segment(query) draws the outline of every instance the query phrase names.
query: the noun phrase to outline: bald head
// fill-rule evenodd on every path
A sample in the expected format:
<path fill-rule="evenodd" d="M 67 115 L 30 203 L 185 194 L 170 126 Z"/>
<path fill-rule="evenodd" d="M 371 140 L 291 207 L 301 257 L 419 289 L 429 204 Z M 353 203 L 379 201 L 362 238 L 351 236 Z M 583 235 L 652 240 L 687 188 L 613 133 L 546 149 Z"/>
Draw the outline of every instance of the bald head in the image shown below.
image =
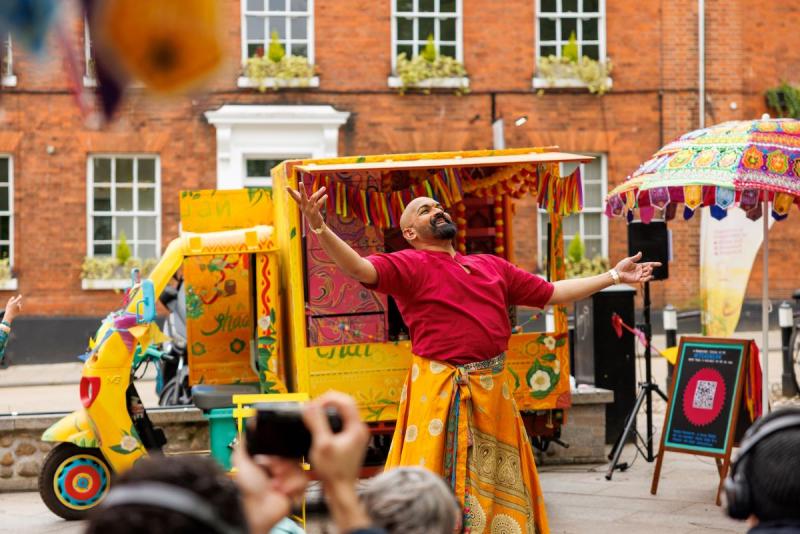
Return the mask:
<path fill-rule="evenodd" d="M 412 225 L 417 215 L 419 210 L 421 210 L 423 206 L 430 205 L 439 205 L 436 201 L 427 197 L 416 197 L 406 207 L 401 216 L 400 221 L 400 228 L 402 230 Z"/>

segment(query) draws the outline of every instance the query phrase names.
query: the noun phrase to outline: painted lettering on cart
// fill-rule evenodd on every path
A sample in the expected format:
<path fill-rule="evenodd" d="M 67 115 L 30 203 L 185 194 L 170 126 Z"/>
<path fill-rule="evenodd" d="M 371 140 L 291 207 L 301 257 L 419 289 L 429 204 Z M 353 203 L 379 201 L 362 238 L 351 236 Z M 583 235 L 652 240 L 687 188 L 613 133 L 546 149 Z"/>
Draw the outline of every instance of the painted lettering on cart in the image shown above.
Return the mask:
<path fill-rule="evenodd" d="M 354 358 L 370 357 L 371 355 L 370 351 L 371 347 L 367 344 L 361 345 L 349 345 L 325 347 L 316 347 L 317 356 L 322 359 L 334 359 L 338 357 L 339 359 Z"/>
<path fill-rule="evenodd" d="M 229 306 L 225 312 L 220 313 L 214 318 L 216 325 L 212 330 L 208 331 L 203 330 L 201 333 L 206 336 L 214 335 L 218 332 L 232 332 L 238 329 L 250 329 L 250 319 L 249 315 L 245 313 L 241 314 L 231 314 Z"/>
<path fill-rule="evenodd" d="M 210 199 L 208 200 L 197 200 L 195 203 L 182 203 L 183 211 L 182 209 L 181 218 L 184 219 L 194 216 L 201 218 L 210 218 L 208 217 L 221 218 L 230 217 L 232 213 L 231 201 L 228 199 Z M 199 199 L 200 195 L 196 196 Z"/>

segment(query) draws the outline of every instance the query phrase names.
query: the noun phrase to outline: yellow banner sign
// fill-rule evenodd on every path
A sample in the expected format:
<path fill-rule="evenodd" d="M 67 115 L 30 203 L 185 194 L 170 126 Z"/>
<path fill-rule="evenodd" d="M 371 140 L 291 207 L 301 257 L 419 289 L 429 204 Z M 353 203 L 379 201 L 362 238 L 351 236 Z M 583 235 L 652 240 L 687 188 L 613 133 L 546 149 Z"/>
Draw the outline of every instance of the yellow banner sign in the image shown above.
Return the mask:
<path fill-rule="evenodd" d="M 251 188 L 249 189 L 189 191 L 182 191 L 180 200 L 181 220 L 182 230 L 190 232 L 211 232 L 245 228 L 260 225 L 272 225 L 274 221 L 274 214 L 271 190 L 263 188 Z"/>

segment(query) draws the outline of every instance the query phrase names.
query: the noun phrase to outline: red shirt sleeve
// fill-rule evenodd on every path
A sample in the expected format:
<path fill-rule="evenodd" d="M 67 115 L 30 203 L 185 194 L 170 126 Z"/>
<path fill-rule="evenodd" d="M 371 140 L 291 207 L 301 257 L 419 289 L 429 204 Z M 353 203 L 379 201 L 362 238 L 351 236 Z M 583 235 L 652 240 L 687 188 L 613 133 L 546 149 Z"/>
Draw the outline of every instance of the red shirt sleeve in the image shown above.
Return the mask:
<path fill-rule="evenodd" d="M 508 297 L 509 304 L 514 305 L 521 305 L 539 308 L 544 308 L 551 299 L 554 289 L 554 285 L 541 277 L 519 268 L 507 261 L 501 259 L 502 264 L 505 266 Z"/>
<path fill-rule="evenodd" d="M 413 255 L 405 250 L 391 253 L 380 253 L 367 256 L 366 259 L 372 263 L 378 273 L 378 281 L 374 284 L 361 284 L 368 289 L 395 296 L 404 297 L 411 295 L 418 283 L 416 274 L 418 261 L 414 261 Z"/>

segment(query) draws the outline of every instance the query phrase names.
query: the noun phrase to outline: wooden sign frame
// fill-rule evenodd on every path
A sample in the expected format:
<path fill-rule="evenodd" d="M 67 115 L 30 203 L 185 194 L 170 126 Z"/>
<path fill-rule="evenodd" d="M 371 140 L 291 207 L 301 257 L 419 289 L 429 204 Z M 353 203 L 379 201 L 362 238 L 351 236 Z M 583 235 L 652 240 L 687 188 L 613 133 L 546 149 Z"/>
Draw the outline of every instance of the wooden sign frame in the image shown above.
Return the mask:
<path fill-rule="evenodd" d="M 736 426 L 739 419 L 739 412 L 742 404 L 746 369 L 749 364 L 751 340 L 698 337 L 683 337 L 680 341 L 678 352 L 678 359 L 674 368 L 661 438 L 661 442 L 651 486 L 651 494 L 655 495 L 657 491 L 663 459 L 665 451 L 685 453 L 707 456 L 715 458 L 720 481 L 717 489 L 716 504 L 720 506 L 720 496 L 722 487 L 730 466 L 731 452 L 736 434 Z M 693 352 L 699 349 L 722 350 L 736 349 L 740 351 L 735 373 L 735 385 L 727 412 L 728 419 L 722 445 L 717 447 L 705 447 L 701 445 L 677 444 L 670 442 L 676 406 L 684 397 L 678 389 L 683 382 L 683 373 L 686 366 L 690 348 Z M 720 408 L 720 415 L 725 415 L 725 405 Z M 708 366 L 713 365 L 710 358 Z"/>

